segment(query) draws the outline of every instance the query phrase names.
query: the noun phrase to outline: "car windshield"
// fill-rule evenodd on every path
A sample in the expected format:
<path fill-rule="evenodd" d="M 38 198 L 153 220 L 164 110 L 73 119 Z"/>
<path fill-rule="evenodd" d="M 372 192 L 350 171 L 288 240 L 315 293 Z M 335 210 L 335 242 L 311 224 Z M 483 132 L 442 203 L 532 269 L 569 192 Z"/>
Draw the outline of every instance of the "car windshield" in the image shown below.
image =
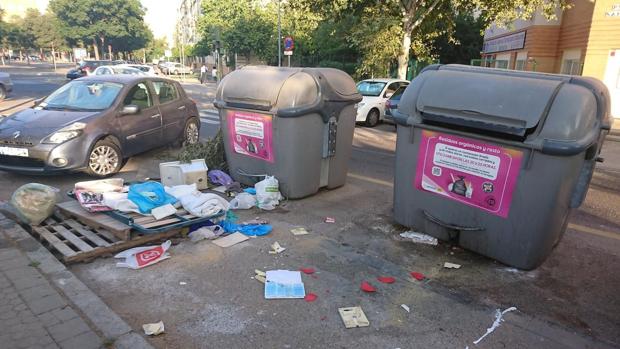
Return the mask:
<path fill-rule="evenodd" d="M 357 89 L 359 93 L 363 96 L 379 96 L 386 84 L 385 82 L 371 81 L 362 81 L 357 84 Z"/>
<path fill-rule="evenodd" d="M 37 108 L 48 110 L 63 110 L 86 111 L 99 111 L 104 110 L 111 106 L 124 85 L 118 83 L 85 81 L 73 81 L 61 87 L 46 98 Z"/>
<path fill-rule="evenodd" d="M 392 100 L 400 100 L 402 95 L 404 92 L 407 86 L 400 86 L 389 99 Z"/>

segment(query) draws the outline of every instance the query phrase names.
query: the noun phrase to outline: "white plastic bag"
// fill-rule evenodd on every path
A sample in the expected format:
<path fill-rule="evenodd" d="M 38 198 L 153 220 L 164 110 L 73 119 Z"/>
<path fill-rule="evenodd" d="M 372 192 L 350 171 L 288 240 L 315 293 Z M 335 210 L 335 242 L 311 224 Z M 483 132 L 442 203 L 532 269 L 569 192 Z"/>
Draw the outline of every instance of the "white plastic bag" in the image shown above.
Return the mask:
<path fill-rule="evenodd" d="M 165 259 L 170 258 L 170 256 L 167 252 L 171 245 L 171 241 L 169 240 L 158 246 L 151 246 L 137 247 L 126 250 L 115 255 L 114 258 L 124 258 L 125 260 L 116 264 L 117 267 L 122 267 L 134 269 L 140 269 L 158 262 Z"/>
<path fill-rule="evenodd" d="M 258 208 L 265 210 L 273 210 L 279 203 L 279 201 L 283 198 L 279 191 L 279 183 L 277 179 L 273 176 L 266 176 L 265 179 L 255 184 L 256 193 L 256 197 L 258 204 Z"/>
<path fill-rule="evenodd" d="M 257 202 L 257 200 L 255 196 L 249 193 L 245 192 L 236 195 L 230 202 L 230 209 L 236 210 L 237 209 L 249 209 L 255 206 Z"/>

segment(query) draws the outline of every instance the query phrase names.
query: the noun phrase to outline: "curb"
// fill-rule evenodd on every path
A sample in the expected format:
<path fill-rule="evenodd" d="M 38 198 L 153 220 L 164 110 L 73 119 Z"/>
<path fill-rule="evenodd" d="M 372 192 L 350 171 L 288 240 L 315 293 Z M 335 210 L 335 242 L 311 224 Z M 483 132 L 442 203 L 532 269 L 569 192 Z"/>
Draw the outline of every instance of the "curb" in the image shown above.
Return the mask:
<path fill-rule="evenodd" d="M 0 214 L 0 228 L 32 262 L 38 262 L 38 269 L 87 319 L 104 337 L 114 339 L 114 347 L 118 349 L 153 349 L 146 339 L 136 332 L 121 318 L 113 311 L 94 293 L 35 239 L 17 223 Z"/>

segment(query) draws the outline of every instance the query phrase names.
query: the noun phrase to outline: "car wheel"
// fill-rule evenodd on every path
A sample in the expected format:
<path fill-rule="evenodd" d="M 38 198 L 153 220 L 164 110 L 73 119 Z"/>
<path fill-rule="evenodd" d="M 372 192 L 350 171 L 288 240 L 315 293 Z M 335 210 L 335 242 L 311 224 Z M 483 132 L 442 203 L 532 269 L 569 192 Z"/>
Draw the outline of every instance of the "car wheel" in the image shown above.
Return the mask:
<path fill-rule="evenodd" d="M 87 171 L 89 175 L 102 178 L 113 175 L 119 172 L 123 165 L 123 158 L 119 147 L 114 143 L 108 140 L 100 140 L 93 146 L 88 159 Z"/>
<path fill-rule="evenodd" d="M 371 109 L 368 114 L 366 118 L 366 126 L 371 127 L 375 127 L 379 122 L 379 116 L 380 118 L 379 111 L 376 109 Z"/>
<path fill-rule="evenodd" d="M 188 120 L 184 129 L 181 145 L 188 144 L 195 144 L 199 142 L 199 123 L 197 119 L 193 118 Z"/>
<path fill-rule="evenodd" d="M 0 101 L 3 101 L 6 97 L 6 90 L 4 86 L 0 85 Z"/>

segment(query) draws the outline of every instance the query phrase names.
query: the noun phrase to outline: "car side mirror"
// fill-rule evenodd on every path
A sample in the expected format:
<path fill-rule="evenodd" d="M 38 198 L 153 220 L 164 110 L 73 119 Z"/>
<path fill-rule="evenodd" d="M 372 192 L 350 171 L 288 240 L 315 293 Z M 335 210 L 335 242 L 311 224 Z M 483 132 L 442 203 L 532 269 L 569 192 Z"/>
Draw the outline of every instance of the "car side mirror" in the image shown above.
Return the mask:
<path fill-rule="evenodd" d="M 121 115 L 132 115 L 137 114 L 140 110 L 140 108 L 136 105 L 125 105 L 121 111 Z"/>
<path fill-rule="evenodd" d="M 392 97 L 394 93 L 393 92 L 389 92 L 385 94 L 385 97 L 388 98 Z"/>
<path fill-rule="evenodd" d="M 33 107 L 35 107 L 39 105 L 46 97 L 42 97 L 42 98 L 37 99 L 33 101 Z"/>

